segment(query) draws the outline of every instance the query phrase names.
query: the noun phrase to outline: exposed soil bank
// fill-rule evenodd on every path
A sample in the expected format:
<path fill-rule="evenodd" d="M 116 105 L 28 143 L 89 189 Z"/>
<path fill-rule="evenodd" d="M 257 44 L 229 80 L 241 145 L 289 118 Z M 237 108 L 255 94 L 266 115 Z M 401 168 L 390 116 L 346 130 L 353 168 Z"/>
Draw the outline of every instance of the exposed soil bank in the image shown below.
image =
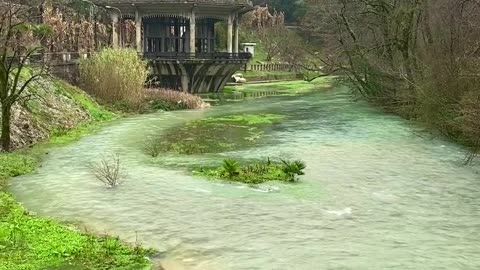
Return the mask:
<path fill-rule="evenodd" d="M 18 149 L 35 144 L 52 136 L 62 135 L 72 129 L 94 121 L 99 122 L 113 119 L 115 115 L 97 104 L 96 102 L 81 90 L 60 80 L 47 78 L 34 83 L 29 88 L 25 96 L 31 96 L 24 102 L 18 103 L 14 106 L 12 114 L 12 149 Z"/>

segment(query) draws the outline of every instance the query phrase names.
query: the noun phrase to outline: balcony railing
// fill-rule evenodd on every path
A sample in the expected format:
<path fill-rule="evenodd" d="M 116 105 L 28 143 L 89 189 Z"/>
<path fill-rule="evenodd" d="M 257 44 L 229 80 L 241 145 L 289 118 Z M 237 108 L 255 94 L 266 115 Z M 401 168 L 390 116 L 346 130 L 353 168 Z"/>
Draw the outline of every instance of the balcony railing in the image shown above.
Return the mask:
<path fill-rule="evenodd" d="M 212 60 L 218 60 L 222 61 L 235 60 L 245 61 L 251 59 L 251 54 L 246 52 L 236 53 L 187 53 L 165 52 L 157 52 L 153 53 L 144 53 L 143 56 L 144 58 L 152 60 Z"/>
<path fill-rule="evenodd" d="M 121 4 L 144 3 L 156 3 L 154 4 L 163 3 L 172 3 L 191 4 L 189 3 L 196 4 L 212 4 L 229 5 L 234 4 L 247 5 L 252 6 L 252 0 L 92 0 L 93 2 L 106 5 L 113 4 Z"/>

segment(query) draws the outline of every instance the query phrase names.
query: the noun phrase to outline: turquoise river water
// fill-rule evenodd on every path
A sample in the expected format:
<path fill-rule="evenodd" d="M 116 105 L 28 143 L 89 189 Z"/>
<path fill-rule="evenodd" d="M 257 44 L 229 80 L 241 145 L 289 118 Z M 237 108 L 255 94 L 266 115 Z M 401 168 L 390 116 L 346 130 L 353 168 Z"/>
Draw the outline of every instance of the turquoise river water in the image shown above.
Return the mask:
<path fill-rule="evenodd" d="M 227 104 L 200 111 L 184 111 L 143 115 L 114 121 L 99 132 L 67 146 L 51 149 L 42 167 L 35 173 L 12 180 L 11 192 L 29 209 L 39 214 L 63 220 L 77 221 L 99 232 L 118 235 L 123 239 L 161 250 L 166 269 L 215 270 L 295 269 L 300 270 L 337 269 L 480 269 L 480 178 L 477 166 L 464 166 L 465 149 L 444 140 L 432 138 L 419 127 L 397 117 L 383 113 L 361 102 L 355 102 L 343 91 L 331 91 L 299 97 L 271 97 Z M 201 118 L 245 113 L 277 113 L 286 117 L 282 122 L 271 126 L 257 146 L 226 153 L 192 156 L 166 154 L 154 159 L 144 154 L 142 148 L 146 137 L 159 135 L 168 128 Z M 271 183 L 257 187 L 217 182 L 192 176 L 184 165 L 210 164 L 226 157 L 259 158 L 268 156 L 301 159 L 307 163 L 306 175 L 296 184 Z M 129 176 L 121 186 L 108 190 L 92 176 L 88 164 L 110 153 L 118 153 Z"/>

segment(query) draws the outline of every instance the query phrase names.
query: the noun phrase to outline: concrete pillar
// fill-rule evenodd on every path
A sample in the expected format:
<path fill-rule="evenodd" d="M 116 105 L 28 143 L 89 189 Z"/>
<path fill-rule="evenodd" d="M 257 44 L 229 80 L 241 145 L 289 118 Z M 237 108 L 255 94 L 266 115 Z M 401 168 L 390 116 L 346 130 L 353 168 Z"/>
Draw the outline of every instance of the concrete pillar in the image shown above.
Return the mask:
<path fill-rule="evenodd" d="M 238 15 L 235 16 L 234 31 L 234 35 L 233 48 L 233 52 L 235 53 L 239 53 L 239 20 Z"/>
<path fill-rule="evenodd" d="M 138 53 L 142 53 L 143 51 L 142 32 L 142 17 L 139 11 L 138 10 L 135 12 L 135 16 L 136 34 L 136 48 Z"/>
<path fill-rule="evenodd" d="M 190 53 L 194 54 L 196 49 L 195 42 L 196 44 L 196 18 L 195 11 L 192 10 L 191 14 L 190 15 L 190 29 L 189 40 L 190 40 L 189 44 Z"/>
<path fill-rule="evenodd" d="M 233 51 L 233 17 L 231 13 L 228 18 L 228 20 L 227 25 L 228 23 L 227 30 L 227 51 L 228 53 L 232 53 Z"/>
<path fill-rule="evenodd" d="M 115 12 L 111 12 L 112 28 L 112 48 L 116 49 L 119 48 L 119 43 L 118 28 L 119 15 Z"/>

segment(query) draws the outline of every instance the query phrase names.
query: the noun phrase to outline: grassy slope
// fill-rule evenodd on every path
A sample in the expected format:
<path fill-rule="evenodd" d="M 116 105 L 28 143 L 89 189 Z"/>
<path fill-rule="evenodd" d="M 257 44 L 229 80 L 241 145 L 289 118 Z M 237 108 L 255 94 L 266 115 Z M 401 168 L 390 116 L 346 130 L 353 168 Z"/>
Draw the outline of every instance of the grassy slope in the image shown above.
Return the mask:
<path fill-rule="evenodd" d="M 75 230 L 57 222 L 30 214 L 6 192 L 2 192 L 0 187 L 0 270 L 49 269 L 141 269 L 149 264 L 145 256 L 147 252 L 139 247 L 130 247 L 123 244 L 117 239 L 109 237 L 95 237 Z M 61 81 L 56 81 L 55 85 L 59 93 L 71 98 L 89 112 L 91 116 L 91 120 L 73 129 L 67 130 L 51 130 L 52 136 L 49 141 L 27 150 L 20 150 L 14 153 L 6 154 L 0 154 L 0 182 L 6 183 L 8 178 L 17 176 L 32 172 L 38 165 L 43 155 L 45 146 L 59 145 L 73 141 L 97 129 L 101 123 L 116 118 L 114 114 L 100 106 L 82 91 Z"/>

